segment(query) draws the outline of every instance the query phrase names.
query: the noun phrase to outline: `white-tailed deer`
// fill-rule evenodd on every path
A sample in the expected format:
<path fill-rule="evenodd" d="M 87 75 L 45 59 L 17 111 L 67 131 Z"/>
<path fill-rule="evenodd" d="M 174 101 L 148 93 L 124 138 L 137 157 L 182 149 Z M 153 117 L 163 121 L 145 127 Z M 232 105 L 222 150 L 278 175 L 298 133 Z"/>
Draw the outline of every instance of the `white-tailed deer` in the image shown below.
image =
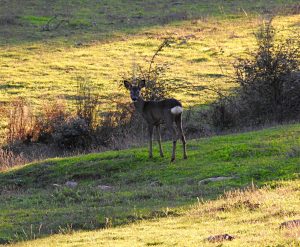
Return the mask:
<path fill-rule="evenodd" d="M 124 85 L 130 92 L 131 99 L 134 103 L 136 109 L 142 116 L 146 121 L 148 125 L 149 137 L 149 157 L 152 158 L 153 157 L 152 150 L 152 139 L 154 126 L 156 127 L 159 147 L 160 152 L 160 156 L 163 157 L 163 153 L 161 144 L 160 125 L 164 123 L 169 131 L 171 132 L 173 139 L 173 148 L 171 160 L 173 162 L 175 158 L 176 143 L 178 138 L 174 124 L 175 123 L 183 144 L 183 155 L 184 159 L 187 159 L 186 148 L 186 140 L 182 128 L 182 114 L 183 110 L 182 105 L 178 100 L 174 99 L 167 99 L 159 101 L 144 101 L 140 93 L 142 88 L 145 87 L 145 80 L 141 80 L 137 85 L 132 85 L 129 81 L 124 81 Z"/>

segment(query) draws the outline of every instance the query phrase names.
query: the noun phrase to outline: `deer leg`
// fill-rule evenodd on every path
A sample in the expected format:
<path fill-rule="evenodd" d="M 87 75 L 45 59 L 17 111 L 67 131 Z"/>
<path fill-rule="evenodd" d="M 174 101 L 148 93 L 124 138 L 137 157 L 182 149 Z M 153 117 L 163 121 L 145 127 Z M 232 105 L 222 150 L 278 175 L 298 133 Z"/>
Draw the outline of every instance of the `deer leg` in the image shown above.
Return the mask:
<path fill-rule="evenodd" d="M 153 126 L 151 125 L 148 126 L 149 136 L 149 158 L 152 158 L 153 156 L 152 147 L 153 133 Z"/>
<path fill-rule="evenodd" d="M 170 127 L 171 131 L 172 131 L 173 147 L 172 153 L 171 162 L 174 162 L 175 160 L 176 144 L 178 136 L 177 137 L 176 131 L 173 125 L 173 123 Z"/>
<path fill-rule="evenodd" d="M 181 114 L 180 117 L 179 116 L 177 120 L 176 118 L 176 123 L 179 133 L 180 134 L 183 146 L 183 155 L 184 159 L 187 159 L 186 144 L 186 139 L 183 131 L 182 124 Z"/>
<path fill-rule="evenodd" d="M 159 146 L 160 156 L 163 157 L 164 157 L 164 156 L 161 143 L 161 139 L 160 126 L 158 125 L 156 126 L 157 134 L 157 138 Z"/>

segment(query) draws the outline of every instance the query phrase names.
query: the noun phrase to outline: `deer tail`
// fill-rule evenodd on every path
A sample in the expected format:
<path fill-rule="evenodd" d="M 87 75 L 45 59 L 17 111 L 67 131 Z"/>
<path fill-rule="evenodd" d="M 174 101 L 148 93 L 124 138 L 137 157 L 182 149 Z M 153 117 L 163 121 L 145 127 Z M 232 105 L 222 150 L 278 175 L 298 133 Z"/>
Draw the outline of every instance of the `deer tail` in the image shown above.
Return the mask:
<path fill-rule="evenodd" d="M 174 106 L 176 107 L 171 108 L 171 113 L 175 115 L 178 115 L 182 113 L 183 112 L 183 108 L 180 106 Z"/>

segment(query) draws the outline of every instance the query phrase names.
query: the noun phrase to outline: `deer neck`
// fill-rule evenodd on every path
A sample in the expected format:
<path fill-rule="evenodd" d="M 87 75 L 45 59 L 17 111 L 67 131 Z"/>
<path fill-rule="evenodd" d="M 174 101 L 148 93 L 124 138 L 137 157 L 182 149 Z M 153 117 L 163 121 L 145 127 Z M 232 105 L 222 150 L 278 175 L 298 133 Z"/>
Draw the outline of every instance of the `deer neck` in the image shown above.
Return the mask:
<path fill-rule="evenodd" d="M 143 99 L 144 98 L 139 97 L 137 101 L 134 102 L 134 105 L 137 111 L 142 114 L 143 112 L 143 110 L 145 102 Z"/>

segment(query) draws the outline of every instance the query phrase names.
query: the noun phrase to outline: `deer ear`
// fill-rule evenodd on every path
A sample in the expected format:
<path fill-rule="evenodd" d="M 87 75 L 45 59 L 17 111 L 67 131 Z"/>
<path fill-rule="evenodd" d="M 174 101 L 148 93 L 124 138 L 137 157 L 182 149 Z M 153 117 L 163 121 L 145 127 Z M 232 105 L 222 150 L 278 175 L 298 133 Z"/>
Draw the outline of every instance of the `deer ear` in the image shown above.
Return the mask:
<path fill-rule="evenodd" d="M 139 83 L 139 88 L 142 88 L 146 86 L 146 82 L 144 78 L 143 80 L 140 80 Z"/>
<path fill-rule="evenodd" d="M 124 85 L 126 88 L 126 89 L 130 90 L 132 86 L 130 82 L 126 80 L 124 80 Z"/>

